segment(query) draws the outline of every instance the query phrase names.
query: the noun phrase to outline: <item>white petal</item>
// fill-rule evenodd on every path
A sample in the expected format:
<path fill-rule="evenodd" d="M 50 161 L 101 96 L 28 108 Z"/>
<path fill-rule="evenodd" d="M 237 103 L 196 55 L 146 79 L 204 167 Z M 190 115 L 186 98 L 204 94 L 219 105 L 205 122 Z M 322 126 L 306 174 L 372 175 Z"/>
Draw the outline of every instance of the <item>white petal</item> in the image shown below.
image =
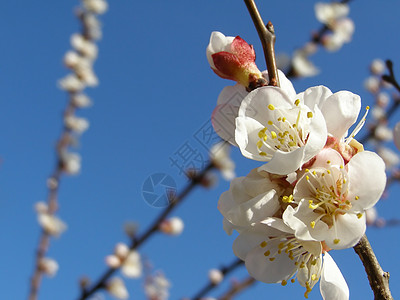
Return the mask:
<path fill-rule="evenodd" d="M 309 88 L 302 93 L 301 93 L 297 96 L 298 98 L 303 99 L 305 106 L 306 104 L 309 108 L 313 109 L 316 104 L 319 108 L 321 108 L 326 99 L 332 95 L 332 93 L 330 89 L 326 87 L 321 85 L 322 86 L 317 86 Z"/>
<path fill-rule="evenodd" d="M 275 283 L 279 282 L 283 280 L 287 280 L 294 272 L 297 268 L 292 260 L 285 254 L 279 254 L 275 256 L 275 260 L 271 261 L 263 254 L 268 250 L 273 254 L 278 248 L 279 240 L 275 240 L 269 242 L 267 247 L 263 248 L 259 246 L 256 247 L 247 254 L 245 262 L 246 267 L 250 275 L 257 280 L 267 283 Z"/>
<path fill-rule="evenodd" d="M 276 151 L 273 158 L 268 163 L 261 166 L 258 170 L 261 171 L 266 171 L 274 174 L 285 175 L 291 173 L 295 171 L 303 164 L 304 158 L 305 147 L 302 147 L 290 152 Z M 263 158 L 262 156 L 259 157 Z"/>
<path fill-rule="evenodd" d="M 266 125 L 270 118 L 269 110 L 267 106 L 271 104 L 278 108 L 292 108 L 294 100 L 290 99 L 287 93 L 283 89 L 275 87 L 267 86 L 256 89 L 248 94 L 243 101 L 240 107 L 238 115 L 244 117 L 244 116 L 251 117 L 261 123 Z"/>
<path fill-rule="evenodd" d="M 332 258 L 328 253 L 325 253 L 324 258 L 321 278 L 320 283 L 320 291 L 322 296 L 324 300 L 349 300 L 349 289 L 345 280 L 340 270 Z"/>
<path fill-rule="evenodd" d="M 356 214 L 351 214 L 347 213 L 343 215 L 338 215 L 336 219 L 336 226 L 332 226 L 330 229 L 325 232 L 326 233 L 325 237 L 326 237 L 325 241 L 328 247 L 336 250 L 349 248 L 355 246 L 366 231 L 366 226 L 365 213 L 359 219 Z M 335 239 L 339 239 L 339 243 L 334 243 Z"/>
<path fill-rule="evenodd" d="M 294 88 L 292 83 L 281 70 L 278 69 L 278 75 L 280 84 L 280 88 L 288 95 L 290 99 L 295 99 L 296 96 L 296 92 Z M 266 81 L 269 82 L 268 71 L 266 70 L 262 72 L 264 78 L 268 80 Z"/>
<path fill-rule="evenodd" d="M 348 167 L 349 183 L 350 184 L 348 197 L 352 204 L 354 211 L 362 211 L 375 205 L 380 198 L 386 186 L 386 180 L 385 165 L 383 161 L 376 153 L 368 151 L 363 151 L 353 156 L 347 166 Z M 355 200 L 356 195 L 358 198 Z"/>
<path fill-rule="evenodd" d="M 341 91 L 332 95 L 326 99 L 322 106 L 321 110 L 323 114 L 326 121 L 328 132 L 335 137 L 339 139 L 343 138 L 349 128 L 356 122 L 361 106 L 361 100 L 359 96 L 350 92 L 346 91 Z"/>
<path fill-rule="evenodd" d="M 344 165 L 344 161 L 341 155 L 335 150 L 331 148 L 325 148 L 319 152 L 315 160 L 310 168 L 317 168 L 319 167 L 324 168 L 328 168 L 335 165 L 338 166 L 342 166 Z"/>
<path fill-rule="evenodd" d="M 326 142 L 327 138 L 327 129 L 324 117 L 321 112 L 319 108 L 315 106 L 312 120 L 309 126 L 309 132 L 310 132 L 305 148 L 302 164 L 308 161 L 318 153 L 324 146 Z"/>
<path fill-rule="evenodd" d="M 235 135 L 235 119 L 238 115 L 238 111 L 241 104 L 243 100 L 248 93 L 242 85 L 238 84 L 234 86 L 229 86 L 224 88 L 221 92 L 218 98 L 217 102 L 217 106 L 214 110 L 211 118 L 214 129 L 219 136 L 223 139 L 227 141 L 236 146 L 237 145 L 234 139 Z"/>
<path fill-rule="evenodd" d="M 232 247 L 235 254 L 239 259 L 245 260 L 247 254 L 256 247 L 259 247 L 260 243 L 268 239 L 268 236 L 275 236 L 283 234 L 280 231 L 270 227 L 271 226 L 258 224 L 240 233 L 240 234 L 235 240 Z"/>
<path fill-rule="evenodd" d="M 248 158 L 259 161 L 268 161 L 269 158 L 260 155 L 257 146 L 257 142 L 259 139 L 258 132 L 265 127 L 256 120 L 252 118 L 246 117 L 238 117 L 236 119 L 235 140 L 241 151 L 242 155 Z"/>
<path fill-rule="evenodd" d="M 206 50 L 206 52 L 207 58 L 209 63 L 212 68 L 216 68 L 215 67 L 213 60 L 211 56 L 216 53 L 222 51 L 228 51 L 229 53 L 231 43 L 234 39 L 234 37 L 226 36 L 220 32 L 214 31 L 211 35 L 209 44 Z"/>

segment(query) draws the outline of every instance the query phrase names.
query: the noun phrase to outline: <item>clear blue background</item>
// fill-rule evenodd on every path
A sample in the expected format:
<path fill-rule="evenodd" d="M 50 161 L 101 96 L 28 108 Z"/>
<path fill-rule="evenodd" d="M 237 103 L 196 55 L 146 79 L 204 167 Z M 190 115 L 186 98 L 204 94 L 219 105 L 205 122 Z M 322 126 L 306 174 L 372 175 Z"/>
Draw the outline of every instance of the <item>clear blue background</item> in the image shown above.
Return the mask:
<path fill-rule="evenodd" d="M 224 86 L 233 84 L 214 75 L 207 63 L 205 52 L 211 31 L 218 30 L 227 35 L 239 35 L 254 46 L 258 55 L 257 63 L 262 70 L 265 65 L 259 40 L 243 1 L 222 0 L 218 1 L 133 1 L 122 0 L 110 2 L 110 10 L 104 17 L 104 39 L 99 43 L 100 54 L 95 69 L 101 84 L 87 93 L 94 99 L 94 106 L 78 113 L 91 121 L 90 129 L 82 137 L 79 151 L 84 159 L 80 176 L 64 178 L 61 183 L 59 216 L 70 226 L 60 239 L 52 240 L 49 256 L 58 259 L 60 269 L 56 278 L 43 280 L 40 298 L 48 300 L 76 299 L 79 295 L 78 280 L 82 274 L 96 280 L 105 269 L 104 257 L 111 252 L 116 242 L 127 241 L 122 230 L 124 221 L 135 220 L 143 230 L 161 210 L 147 206 L 141 195 L 142 185 L 148 175 L 157 172 L 169 173 L 181 188 L 187 181 L 170 163 L 170 158 L 187 141 L 205 155 L 205 151 L 195 141 L 193 135 L 209 119 L 219 93 Z M 0 73 L 1 102 L 0 111 L 0 224 L 1 232 L 0 299 L 23 299 L 27 297 L 29 278 L 32 272 L 34 252 L 39 236 L 39 229 L 33 209 L 34 203 L 46 197 L 46 179 L 54 165 L 54 145 L 62 126 L 60 115 L 68 97 L 56 87 L 56 81 L 67 73 L 62 64 L 62 56 L 70 48 L 69 36 L 79 30 L 79 24 L 72 12 L 77 1 L 2 1 L 0 5 L 0 38 L 1 42 Z M 227 236 L 222 229 L 222 218 L 216 207 L 219 195 L 230 186 L 221 180 L 219 186 L 211 190 L 198 189 L 173 213 L 185 221 L 185 231 L 178 237 L 153 236 L 140 251 L 145 258 L 150 260 L 156 270 L 162 270 L 172 283 L 171 300 L 192 295 L 206 283 L 208 270 L 230 262 L 234 257 L 231 248 L 234 237 Z M 368 64 L 375 58 L 391 58 L 400 77 L 399 2 L 394 0 L 380 1 L 352 1 L 350 15 L 357 26 L 353 41 L 334 55 L 321 51 L 311 59 L 323 70 L 318 77 L 293 81 L 298 93 L 311 86 L 323 84 L 335 91 L 347 89 L 362 96 L 364 106 L 372 104 L 372 97 L 363 89 L 363 80 L 368 76 Z M 260 11 L 265 21 L 272 20 L 277 34 L 276 52 L 291 52 L 309 39 L 310 32 L 320 27 L 313 13 L 314 1 L 258 1 Z M 372 229 L 367 233 L 383 268 L 391 273 L 391 286 L 394 298 L 400 297 L 399 275 L 399 228 Z M 352 299 L 373 299 L 362 264 L 352 249 L 331 252 L 349 284 Z M 304 290 L 298 283 L 285 286 L 260 284 L 245 292 L 236 299 L 302 299 Z M 388 219 L 398 217 L 398 186 L 393 186 L 387 199 L 378 204 L 380 214 Z M 237 163 L 237 175 L 244 176 L 256 165 L 242 157 L 236 148 L 233 155 Z M 132 299 L 145 299 L 141 280 L 126 280 Z M 310 295 L 310 299 L 321 299 L 317 286 Z M 226 283 L 212 295 L 219 296 L 227 289 Z M 245 278 L 246 270 L 234 273 L 236 278 Z"/>

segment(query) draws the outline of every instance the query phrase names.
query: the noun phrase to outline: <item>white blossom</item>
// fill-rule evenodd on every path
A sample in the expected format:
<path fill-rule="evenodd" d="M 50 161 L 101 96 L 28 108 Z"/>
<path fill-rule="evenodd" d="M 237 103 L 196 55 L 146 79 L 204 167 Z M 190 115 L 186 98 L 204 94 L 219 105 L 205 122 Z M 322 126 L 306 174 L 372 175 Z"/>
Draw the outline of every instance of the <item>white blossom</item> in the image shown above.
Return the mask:
<path fill-rule="evenodd" d="M 366 90 L 367 89 L 370 92 L 374 94 L 378 92 L 380 87 L 380 81 L 377 77 L 373 76 L 369 76 L 364 82 L 364 86 Z"/>
<path fill-rule="evenodd" d="M 146 280 L 144 289 L 148 299 L 167 300 L 169 296 L 169 293 L 170 283 L 165 276 L 161 273 L 157 273 L 157 274 L 147 277 Z"/>
<path fill-rule="evenodd" d="M 74 68 L 80 63 L 82 58 L 77 52 L 73 51 L 69 51 L 65 54 L 64 59 L 64 64 L 69 68 Z"/>
<path fill-rule="evenodd" d="M 79 154 L 75 153 L 67 152 L 65 151 L 60 154 L 60 158 L 63 164 L 63 170 L 67 173 L 71 175 L 75 175 L 76 174 L 80 171 L 81 165 L 81 158 Z"/>
<path fill-rule="evenodd" d="M 110 267 L 111 268 L 115 269 L 120 267 L 121 266 L 121 262 L 120 258 L 115 255 L 109 255 L 105 257 L 105 261 L 106 265 Z"/>
<path fill-rule="evenodd" d="M 35 204 L 34 208 L 37 213 L 40 214 L 47 213 L 48 211 L 48 206 L 45 202 L 41 201 L 40 201 L 36 203 Z"/>
<path fill-rule="evenodd" d="M 107 11 L 108 7 L 108 3 L 104 0 L 84 0 L 83 3 L 84 7 L 88 10 L 96 14 L 103 14 Z"/>
<path fill-rule="evenodd" d="M 160 225 L 160 231 L 166 234 L 173 235 L 180 235 L 183 231 L 184 227 L 184 223 L 181 218 L 177 217 L 173 217 L 162 221 Z"/>
<path fill-rule="evenodd" d="M 121 259 L 125 259 L 128 255 L 130 250 L 128 246 L 126 244 L 122 243 L 117 243 L 114 249 L 114 254 Z"/>
<path fill-rule="evenodd" d="M 124 300 L 129 298 L 129 294 L 122 279 L 117 277 L 109 280 L 106 285 L 106 290 L 114 297 L 118 299 Z"/>
<path fill-rule="evenodd" d="M 239 109 L 244 98 L 249 94 L 246 90 L 244 86 L 240 84 L 236 84 L 235 86 L 228 86 L 223 89 L 220 94 L 217 101 L 217 105 L 212 114 L 211 119 L 215 132 L 224 140 L 235 146 L 237 146 L 235 139 L 235 129 L 236 127 L 235 120 L 238 116 Z M 291 82 L 280 69 L 278 71 L 278 75 L 280 82 L 281 89 L 282 89 L 291 97 L 295 97 L 296 93 Z M 267 80 L 269 72 L 265 71 L 261 74 Z"/>
<path fill-rule="evenodd" d="M 385 125 L 380 124 L 375 129 L 374 135 L 375 133 L 375 137 L 382 141 L 389 141 L 393 140 L 393 133 L 392 129 L 391 129 Z"/>
<path fill-rule="evenodd" d="M 271 174 L 264 171 L 259 172 L 254 168 L 246 177 L 239 177 L 232 180 L 229 190 L 222 194 L 218 202 L 218 208 L 221 213 L 228 222 L 235 227 L 244 227 L 251 226 L 263 220 L 267 217 L 273 216 L 280 208 L 279 198 L 283 193 L 289 184 L 284 177 Z M 232 229 L 227 225 L 229 235 Z"/>
<path fill-rule="evenodd" d="M 372 117 L 376 120 L 382 120 L 386 117 L 386 113 L 384 109 L 382 107 L 378 106 L 373 106 L 371 110 Z"/>
<path fill-rule="evenodd" d="M 83 108 L 89 107 L 92 103 L 90 99 L 86 94 L 80 93 L 78 94 L 74 94 L 72 97 L 72 104 L 76 106 L 76 107 Z"/>
<path fill-rule="evenodd" d="M 292 61 L 292 66 L 296 75 L 296 76 L 303 77 L 311 77 L 317 75 L 320 71 L 308 58 L 308 56 L 302 51 L 296 51 L 293 56 Z"/>
<path fill-rule="evenodd" d="M 283 215 L 284 222 L 295 231 L 295 236 L 302 240 L 311 240 L 324 241 L 329 248 L 336 249 L 342 249 L 352 247 L 359 241 L 366 229 L 365 210 L 375 205 L 383 193 L 386 183 L 385 165 L 381 158 L 373 152 L 365 151 L 355 154 L 345 166 L 339 153 L 332 149 L 328 149 L 321 157 L 317 157 L 311 168 L 306 170 L 304 174 L 296 184 L 293 194 L 294 203 L 299 205 L 295 208 L 288 206 Z"/>
<path fill-rule="evenodd" d="M 347 300 L 349 296 L 347 285 L 336 264 L 331 263 L 329 254 L 323 248 L 321 242 L 311 241 L 303 241 L 295 237 L 293 231 L 283 223 L 281 219 L 273 218 L 269 218 L 254 226 L 241 231 L 240 234 L 234 242 L 233 249 L 236 256 L 245 261 L 246 268 L 251 276 L 257 280 L 267 283 L 281 283 L 284 287 L 289 281 L 293 282 L 297 279 L 300 284 L 306 288 L 305 297 L 307 298 L 313 287 L 321 277 L 320 288 L 324 299 Z M 330 273 L 335 275 L 335 280 L 326 277 Z"/>
<path fill-rule="evenodd" d="M 390 97 L 388 93 L 384 92 L 379 92 L 377 96 L 376 97 L 376 101 L 378 105 L 384 108 L 389 104 L 391 98 Z"/>
<path fill-rule="evenodd" d="M 44 257 L 45 258 L 41 258 L 39 262 L 39 267 L 41 271 L 45 274 L 50 277 L 54 277 L 56 274 L 59 268 L 59 266 L 56 260 L 50 258 Z"/>
<path fill-rule="evenodd" d="M 59 88 L 68 92 L 77 92 L 84 89 L 85 88 L 85 84 L 74 74 L 70 74 L 58 81 L 58 84 Z"/>
<path fill-rule="evenodd" d="M 257 89 L 248 94 L 242 102 L 236 120 L 235 140 L 244 156 L 250 159 L 269 162 L 258 169 L 273 173 L 286 175 L 296 170 L 318 153 L 325 144 L 327 136 L 327 129 L 323 114 L 318 106 L 324 100 L 329 103 L 329 99 L 321 99 L 322 95 L 317 92 L 302 93 L 292 98 L 281 88 L 266 86 Z M 340 91 L 331 97 L 335 98 L 340 97 L 345 99 L 348 95 Z"/>
<path fill-rule="evenodd" d="M 336 20 L 345 17 L 349 14 L 349 9 L 350 11 L 348 4 L 340 3 L 336 2 L 330 3 L 317 2 L 314 7 L 315 11 L 316 17 L 320 23 L 327 24 L 327 25 L 331 24 Z"/>
<path fill-rule="evenodd" d="M 127 277 L 132 278 L 137 278 L 141 276 L 142 272 L 142 265 L 140 255 L 137 251 L 133 250 L 131 251 L 130 251 L 128 255 L 124 261 L 121 268 L 121 272 Z"/>
<path fill-rule="evenodd" d="M 75 116 L 76 115 L 69 115 L 64 118 L 64 123 L 67 128 L 76 132 L 80 134 L 87 130 L 89 126 L 89 123 L 87 119 Z"/>
<path fill-rule="evenodd" d="M 218 269 L 211 269 L 208 274 L 209 279 L 212 284 L 217 285 L 224 279 L 224 276 L 222 272 Z"/>
<path fill-rule="evenodd" d="M 225 180 L 232 180 L 235 176 L 235 164 L 230 157 L 230 147 L 227 143 L 223 142 L 215 144 L 211 147 L 210 152 L 210 156 L 212 161 L 216 167 L 220 170 L 222 175 Z"/>
<path fill-rule="evenodd" d="M 371 73 L 375 75 L 379 75 L 383 74 L 383 73 L 386 69 L 386 67 L 385 62 L 381 59 L 375 59 L 371 62 L 370 67 L 370 69 Z"/>
<path fill-rule="evenodd" d="M 38 220 L 39 224 L 45 232 L 53 236 L 59 237 L 67 228 L 67 226 L 62 220 L 55 216 L 51 214 L 47 213 L 43 213 L 39 212 L 38 215 Z"/>
<path fill-rule="evenodd" d="M 93 60 L 97 58 L 98 50 L 97 45 L 89 40 L 88 40 L 83 36 L 80 34 L 73 34 L 71 37 L 71 43 L 72 47 L 81 53 L 86 57 Z"/>
<path fill-rule="evenodd" d="M 388 170 L 398 165 L 400 161 L 399 155 L 395 152 L 389 148 L 385 147 L 380 147 L 377 152 L 381 158 L 382 158 L 385 163 L 386 167 Z"/>

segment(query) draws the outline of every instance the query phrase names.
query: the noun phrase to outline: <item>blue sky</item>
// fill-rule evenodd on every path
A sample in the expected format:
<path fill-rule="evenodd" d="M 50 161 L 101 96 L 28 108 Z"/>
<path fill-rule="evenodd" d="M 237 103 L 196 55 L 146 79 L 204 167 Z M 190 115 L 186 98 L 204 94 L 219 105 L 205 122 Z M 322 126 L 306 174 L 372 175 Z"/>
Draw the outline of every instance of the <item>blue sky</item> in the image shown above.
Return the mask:
<path fill-rule="evenodd" d="M 219 78 L 210 70 L 205 55 L 210 33 L 216 29 L 227 35 L 239 35 L 254 46 L 258 55 L 257 63 L 261 70 L 265 65 L 256 31 L 242 1 L 157 1 L 114 1 L 102 19 L 104 24 L 104 37 L 99 46 L 100 53 L 95 69 L 100 81 L 99 87 L 88 91 L 95 105 L 78 113 L 90 121 L 91 127 L 82 137 L 78 151 L 83 157 L 80 176 L 64 178 L 61 185 L 59 215 L 70 227 L 60 238 L 52 241 L 49 256 L 57 259 L 60 265 L 59 273 L 54 279 L 44 279 L 40 299 L 53 300 L 76 299 L 78 295 L 78 278 L 84 274 L 95 280 L 105 269 L 104 257 L 112 252 L 115 243 L 126 240 L 121 227 L 125 221 L 137 221 L 143 230 L 160 211 L 145 202 L 141 194 L 142 185 L 149 175 L 159 172 L 169 174 L 181 189 L 187 181 L 170 162 L 178 150 L 188 142 L 200 155 L 206 156 L 206 150 L 196 138 L 196 133 L 207 124 L 219 93 L 223 87 L 234 83 Z M 24 1 L 3 1 L 0 5 L 0 34 L 2 53 L 0 60 L 1 111 L 0 222 L 2 239 L 0 283 L 1 299 L 24 299 L 28 292 L 28 280 L 33 268 L 33 256 L 39 234 L 33 204 L 46 198 L 45 182 L 54 165 L 54 144 L 61 128 L 61 112 L 68 96 L 57 88 L 56 81 L 68 73 L 61 63 L 64 53 L 70 49 L 69 36 L 80 28 L 73 14 L 74 1 L 43 1 L 39 2 Z M 185 231 L 178 237 L 153 236 L 141 250 L 142 255 L 150 260 L 156 270 L 162 270 L 172 282 L 171 299 L 192 295 L 206 283 L 208 270 L 230 262 L 234 257 L 231 248 L 234 237 L 227 236 L 222 229 L 222 217 L 216 208 L 219 196 L 230 184 L 221 179 L 219 186 L 210 190 L 198 189 L 173 213 L 185 221 Z M 311 86 L 324 84 L 334 91 L 349 90 L 360 95 L 364 106 L 372 104 L 372 97 L 363 89 L 363 81 L 368 75 L 368 65 L 375 57 L 394 60 L 396 73 L 400 76 L 400 45 L 396 28 L 400 28 L 400 20 L 396 13 L 400 7 L 398 1 L 352 1 L 350 16 L 355 22 L 356 30 L 352 42 L 335 54 L 319 51 L 312 59 L 322 70 L 321 74 L 312 78 L 292 81 L 298 93 Z M 258 1 L 262 17 L 273 22 L 277 34 L 276 51 L 290 53 L 309 39 L 310 32 L 321 27 L 314 16 L 313 1 Z M 397 250 L 400 245 L 398 228 L 372 229 L 367 234 L 384 269 L 391 273 L 391 287 L 394 298 L 400 297 L 400 287 L 395 285 L 400 275 Z M 352 249 L 331 252 L 349 284 L 352 299 L 373 299 L 362 264 Z M 255 288 L 243 293 L 237 299 L 258 299 L 263 298 L 300 299 L 305 289 L 296 284 L 284 287 L 258 283 Z M 398 186 L 392 186 L 388 198 L 378 204 L 379 214 L 389 219 L 398 216 L 395 204 Z M 256 164 L 245 159 L 236 148 L 233 152 L 238 176 L 245 176 Z M 142 281 L 126 280 L 132 299 L 145 299 L 142 290 Z M 309 299 L 321 299 L 316 287 Z M 238 278 L 245 278 L 246 270 L 233 274 Z M 225 284 L 213 295 L 218 296 L 227 288 Z"/>

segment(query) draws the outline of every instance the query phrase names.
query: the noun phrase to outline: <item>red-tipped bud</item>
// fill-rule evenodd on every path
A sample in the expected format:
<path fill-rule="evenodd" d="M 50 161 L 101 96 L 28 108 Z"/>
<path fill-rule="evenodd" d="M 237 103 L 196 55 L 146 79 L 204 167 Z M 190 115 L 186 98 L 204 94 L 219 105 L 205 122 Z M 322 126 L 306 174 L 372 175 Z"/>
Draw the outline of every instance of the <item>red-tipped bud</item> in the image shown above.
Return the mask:
<path fill-rule="evenodd" d="M 209 63 L 214 72 L 219 76 L 225 79 L 233 80 L 241 84 L 247 88 L 252 87 L 252 88 L 263 85 L 266 81 L 262 76 L 261 72 L 255 64 L 255 52 L 252 46 L 238 36 L 236 37 L 227 37 L 219 32 L 212 32 L 209 44 L 206 51 Z"/>

